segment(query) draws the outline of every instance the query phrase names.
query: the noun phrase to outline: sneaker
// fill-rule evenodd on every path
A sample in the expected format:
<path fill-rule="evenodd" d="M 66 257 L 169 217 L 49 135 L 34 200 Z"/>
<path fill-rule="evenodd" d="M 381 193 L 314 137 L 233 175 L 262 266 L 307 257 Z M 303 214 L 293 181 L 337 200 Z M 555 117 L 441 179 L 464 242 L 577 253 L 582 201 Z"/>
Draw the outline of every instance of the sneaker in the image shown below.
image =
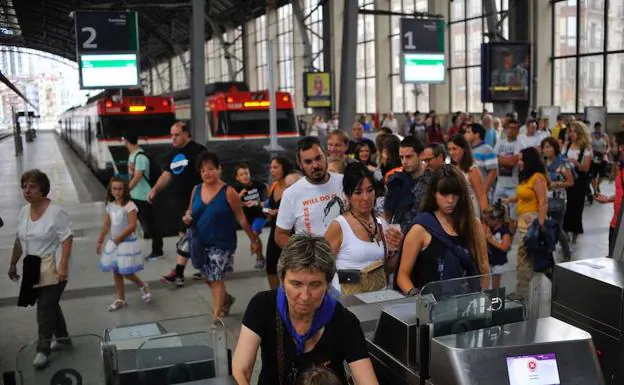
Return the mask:
<path fill-rule="evenodd" d="M 60 351 L 72 348 L 73 346 L 71 342 L 72 341 L 67 338 L 62 338 L 60 343 L 56 338 L 51 344 L 50 347 L 51 351 Z"/>
<path fill-rule="evenodd" d="M 255 261 L 254 268 L 258 270 L 261 270 L 265 268 L 265 259 L 263 258 L 261 259 L 256 259 Z"/>
<path fill-rule="evenodd" d="M 161 282 L 170 285 L 175 285 L 176 287 L 180 287 L 184 286 L 184 278 L 182 277 L 177 276 L 175 270 L 173 270 L 168 274 L 166 275 L 161 277 Z"/>
<path fill-rule="evenodd" d="M 48 356 L 42 353 L 37 353 L 33 361 L 33 366 L 34 368 L 39 369 L 44 368 L 49 363 Z"/>
<path fill-rule="evenodd" d="M 200 274 L 202 273 L 198 272 L 192 275 L 192 279 L 196 281 L 203 281 L 204 279 L 204 277 Z"/>
<path fill-rule="evenodd" d="M 148 262 L 152 262 L 164 258 L 164 254 L 156 254 L 152 253 L 144 258 Z"/>
<path fill-rule="evenodd" d="M 149 303 L 151 300 L 151 294 L 149 286 L 146 282 L 143 287 L 140 288 L 141 293 L 142 295 L 142 299 L 145 303 Z"/>

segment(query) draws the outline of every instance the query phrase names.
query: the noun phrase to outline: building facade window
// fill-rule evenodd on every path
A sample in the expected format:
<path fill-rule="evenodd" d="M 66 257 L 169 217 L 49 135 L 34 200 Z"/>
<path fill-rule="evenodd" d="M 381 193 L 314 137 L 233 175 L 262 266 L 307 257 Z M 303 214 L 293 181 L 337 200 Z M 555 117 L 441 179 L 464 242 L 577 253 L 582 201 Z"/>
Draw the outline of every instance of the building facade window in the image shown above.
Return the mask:
<path fill-rule="evenodd" d="M 449 3 L 450 10 L 449 35 L 449 65 L 450 103 L 452 111 L 466 111 L 472 113 L 478 113 L 486 109 L 492 112 L 493 108 L 490 103 L 481 103 L 481 55 L 480 48 L 482 43 L 490 41 L 485 35 L 488 26 L 485 20 L 485 11 L 481 0 L 455 0 Z M 495 0 L 499 19 L 503 17 L 502 13 L 509 9 L 508 0 Z M 508 22 L 505 17 L 502 24 L 502 36 L 508 39 Z"/>
<path fill-rule="evenodd" d="M 255 19 L 255 34 L 256 56 L 257 87 L 258 90 L 263 90 L 268 88 L 268 70 L 267 47 L 268 42 L 267 39 L 267 15 L 263 15 Z"/>
<path fill-rule="evenodd" d="M 623 78 L 624 62 L 624 4 L 614 1 L 598 1 L 554 0 L 552 5 L 553 25 L 553 38 L 554 44 L 552 54 L 553 87 L 552 100 L 553 105 L 559 106 L 564 113 L 583 113 L 586 106 L 606 106 L 608 113 L 624 113 L 624 82 Z"/>
<path fill-rule="evenodd" d="M 375 16 L 371 15 L 365 15 L 359 14 L 358 20 L 357 55 L 356 78 L 356 111 L 359 113 L 376 113 L 376 90 L 375 79 L 376 75 L 375 56 Z M 375 0 L 358 0 L 360 9 L 374 9 Z"/>
<path fill-rule="evenodd" d="M 396 113 L 413 112 L 417 110 L 421 112 L 429 111 L 429 85 L 424 84 L 422 85 L 402 84 L 400 73 L 400 16 L 390 16 L 391 28 L 390 40 L 391 54 L 390 60 L 391 62 L 391 104 L 392 112 Z M 391 11 L 407 13 L 413 13 L 414 11 L 425 12 L 428 10 L 428 0 L 391 0 Z"/>
<path fill-rule="evenodd" d="M 219 51 L 218 42 L 213 38 L 206 43 L 206 50 L 205 54 L 206 58 L 206 83 L 213 83 L 217 81 L 217 76 L 216 76 L 218 64 L 218 55 Z"/>
<path fill-rule="evenodd" d="M 307 17 L 305 21 L 306 26 L 308 29 L 308 34 L 312 48 L 312 59 L 314 70 L 323 71 L 324 67 L 324 57 L 323 52 L 324 48 L 323 41 L 323 11 L 322 0 L 305 0 L 305 13 Z"/>
<path fill-rule="evenodd" d="M 288 4 L 278 9 L 278 17 L 277 40 L 278 47 L 277 51 L 279 74 L 279 82 L 278 86 L 279 90 L 293 94 L 295 90 L 294 61 L 293 46 L 293 26 L 294 24 L 292 8 L 292 4 Z"/>

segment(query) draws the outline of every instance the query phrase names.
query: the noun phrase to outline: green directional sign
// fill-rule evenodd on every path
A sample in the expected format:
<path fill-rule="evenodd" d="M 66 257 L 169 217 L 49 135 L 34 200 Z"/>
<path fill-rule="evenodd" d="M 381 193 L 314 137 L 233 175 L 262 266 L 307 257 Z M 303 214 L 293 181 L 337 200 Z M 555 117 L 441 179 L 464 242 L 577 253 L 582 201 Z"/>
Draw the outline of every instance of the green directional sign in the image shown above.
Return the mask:
<path fill-rule="evenodd" d="M 81 76 L 81 88 L 86 89 L 135 87 L 139 84 L 138 65 L 138 59 L 136 54 L 95 54 L 93 55 L 81 55 L 79 65 Z"/>
<path fill-rule="evenodd" d="M 409 83 L 426 84 L 433 83 L 443 83 L 445 79 L 446 66 L 444 54 L 412 54 L 406 53 L 401 55 L 402 83 Z"/>

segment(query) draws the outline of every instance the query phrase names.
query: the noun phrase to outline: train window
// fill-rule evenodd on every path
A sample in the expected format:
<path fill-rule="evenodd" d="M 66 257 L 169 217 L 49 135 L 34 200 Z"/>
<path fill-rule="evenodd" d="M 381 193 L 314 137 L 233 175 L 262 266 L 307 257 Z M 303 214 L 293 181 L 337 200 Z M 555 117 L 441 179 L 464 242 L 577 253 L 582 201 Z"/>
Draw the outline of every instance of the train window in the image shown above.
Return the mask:
<path fill-rule="evenodd" d="M 219 125 L 217 135 L 268 135 L 270 130 L 269 123 L 269 111 L 230 111 L 226 113 L 223 112 L 219 113 Z M 277 110 L 277 127 L 278 133 L 291 133 L 296 132 L 296 127 L 293 110 Z"/>
<path fill-rule="evenodd" d="M 119 138 L 123 136 L 125 132 L 132 132 L 140 137 L 148 137 L 169 136 L 171 127 L 175 120 L 174 114 L 146 114 L 144 115 L 138 115 L 130 116 L 126 115 L 112 116 L 104 116 L 101 118 L 102 122 L 102 138 Z"/>

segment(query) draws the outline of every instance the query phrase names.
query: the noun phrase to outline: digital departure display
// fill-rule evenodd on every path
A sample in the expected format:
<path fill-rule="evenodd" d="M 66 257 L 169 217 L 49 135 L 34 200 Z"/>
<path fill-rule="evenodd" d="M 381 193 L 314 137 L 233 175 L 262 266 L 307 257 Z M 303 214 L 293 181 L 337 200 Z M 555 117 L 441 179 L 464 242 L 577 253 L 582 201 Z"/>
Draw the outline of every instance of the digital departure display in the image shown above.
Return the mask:
<path fill-rule="evenodd" d="M 510 385 L 561 385 L 560 382 L 556 358 L 554 353 L 507 357 L 507 364 L 509 380 Z"/>
<path fill-rule="evenodd" d="M 138 60 L 136 54 L 86 54 L 80 56 L 80 74 L 81 88 L 100 88 L 123 87 L 135 87 L 139 85 Z"/>

